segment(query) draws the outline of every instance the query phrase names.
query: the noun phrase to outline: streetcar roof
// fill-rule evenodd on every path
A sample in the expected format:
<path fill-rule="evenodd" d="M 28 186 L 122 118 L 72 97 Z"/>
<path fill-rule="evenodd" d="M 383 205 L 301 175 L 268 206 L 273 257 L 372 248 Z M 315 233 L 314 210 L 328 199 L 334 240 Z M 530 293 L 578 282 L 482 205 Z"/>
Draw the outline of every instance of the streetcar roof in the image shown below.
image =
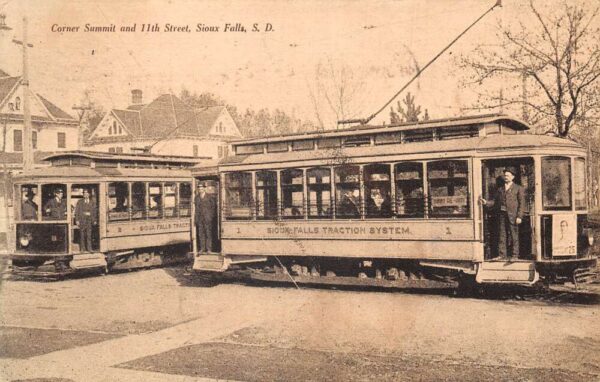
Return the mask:
<path fill-rule="evenodd" d="M 155 179 L 159 181 L 166 178 L 190 178 L 190 171 L 186 169 L 163 169 L 141 168 L 94 167 L 86 167 L 81 166 L 65 167 L 51 167 L 37 168 L 14 175 L 14 180 L 54 178 L 61 178 L 65 181 L 79 179 L 86 179 L 90 178 L 96 180 L 122 178 L 127 181 L 130 178 L 146 178 Z"/>
<path fill-rule="evenodd" d="M 285 134 L 267 137 L 245 139 L 232 142 L 232 146 L 236 146 L 253 144 L 303 140 L 318 138 L 328 138 L 360 135 L 365 134 L 397 132 L 411 130 L 420 130 L 436 128 L 444 129 L 449 128 L 497 123 L 516 131 L 525 131 L 530 130 L 530 126 L 526 123 L 516 118 L 503 114 L 487 114 L 483 115 L 458 117 L 412 122 L 408 122 L 386 125 L 358 125 L 337 130 L 317 131 L 308 132 L 300 134 Z"/>
<path fill-rule="evenodd" d="M 136 164 L 153 165 L 151 164 L 187 167 L 197 164 L 201 161 L 211 159 L 210 156 L 189 157 L 187 156 L 173 156 L 146 154 L 133 154 L 113 153 L 89 151 L 81 151 L 66 151 L 46 156 L 43 160 L 51 162 L 54 165 L 65 165 L 65 161 L 70 161 L 69 163 L 73 165 L 81 164 L 89 166 L 89 162 L 118 164 L 129 165 Z M 88 162 L 76 162 L 85 158 Z"/>
<path fill-rule="evenodd" d="M 401 143 L 393 144 L 337 148 L 333 150 L 320 150 L 290 151 L 277 153 L 238 155 L 227 157 L 219 163 L 220 167 L 243 165 L 319 160 L 326 161 L 333 164 L 342 163 L 344 158 L 379 157 L 418 154 L 463 152 L 467 151 L 476 152 L 483 152 L 492 150 L 529 149 L 545 147 L 580 149 L 580 145 L 573 141 L 567 139 L 544 135 L 518 134 L 514 135 L 493 135 L 485 137 L 478 137 L 421 142 L 415 142 L 408 144 Z"/>

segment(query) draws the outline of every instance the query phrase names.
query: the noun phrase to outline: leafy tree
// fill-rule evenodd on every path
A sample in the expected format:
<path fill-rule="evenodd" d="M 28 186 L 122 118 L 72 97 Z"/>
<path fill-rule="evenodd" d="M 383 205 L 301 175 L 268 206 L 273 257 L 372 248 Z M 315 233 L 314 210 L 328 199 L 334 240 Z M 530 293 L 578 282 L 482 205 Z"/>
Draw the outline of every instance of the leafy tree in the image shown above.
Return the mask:
<path fill-rule="evenodd" d="M 599 30 L 597 26 L 598 6 L 578 1 L 572 4 L 565 2 L 560 7 L 545 7 L 530 0 L 527 11 L 521 20 L 497 26 L 497 45 L 480 45 L 470 55 L 462 57 L 461 66 L 470 70 L 469 84 L 479 89 L 479 103 L 476 107 L 489 109 L 516 106 L 522 108 L 524 117 L 532 124 L 551 126 L 553 131 L 560 136 L 567 136 L 573 127 L 582 124 L 584 120 L 594 116 L 593 110 L 597 110 L 597 98 L 594 93 L 594 88 L 600 75 L 600 55 Z M 494 82 L 502 84 L 502 91 L 491 90 L 487 85 Z"/>

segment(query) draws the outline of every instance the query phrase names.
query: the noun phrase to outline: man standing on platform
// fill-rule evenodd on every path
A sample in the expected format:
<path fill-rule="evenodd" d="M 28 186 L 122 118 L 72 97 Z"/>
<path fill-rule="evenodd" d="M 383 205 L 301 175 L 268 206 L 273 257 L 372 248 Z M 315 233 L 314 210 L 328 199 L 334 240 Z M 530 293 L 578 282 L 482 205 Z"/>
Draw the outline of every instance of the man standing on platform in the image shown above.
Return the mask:
<path fill-rule="evenodd" d="M 518 260 L 519 256 L 519 226 L 522 222 L 526 210 L 525 188 L 513 182 L 517 171 L 512 168 L 506 168 L 504 171 L 504 185 L 499 187 L 495 195 L 494 200 L 486 200 L 481 197 L 480 201 L 484 206 L 492 207 L 496 210 L 498 225 L 498 260 Z M 509 248 L 512 247 L 512 254 L 509 256 Z"/>
<path fill-rule="evenodd" d="M 213 252 L 213 235 L 216 212 L 216 199 L 214 195 L 207 193 L 206 185 L 203 181 L 198 184 L 198 190 L 195 201 L 195 218 L 197 233 L 197 239 L 199 242 L 199 249 L 201 253 L 209 253 Z"/>
<path fill-rule="evenodd" d="M 97 223 L 96 208 L 90 197 L 90 193 L 88 189 L 83 189 L 83 198 L 77 202 L 74 215 L 76 225 L 78 225 L 80 230 L 80 252 L 92 252 L 92 227 Z"/>

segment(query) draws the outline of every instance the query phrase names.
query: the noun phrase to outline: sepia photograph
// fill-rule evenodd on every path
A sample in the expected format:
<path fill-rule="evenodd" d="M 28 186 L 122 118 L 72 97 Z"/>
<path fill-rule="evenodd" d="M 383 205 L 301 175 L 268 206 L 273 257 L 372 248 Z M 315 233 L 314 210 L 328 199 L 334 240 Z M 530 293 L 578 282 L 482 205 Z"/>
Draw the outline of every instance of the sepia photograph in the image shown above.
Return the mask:
<path fill-rule="evenodd" d="M 600 2 L 587 0 L 0 0 L 0 382 L 216 381 L 507 381 L 600 381 Z"/>

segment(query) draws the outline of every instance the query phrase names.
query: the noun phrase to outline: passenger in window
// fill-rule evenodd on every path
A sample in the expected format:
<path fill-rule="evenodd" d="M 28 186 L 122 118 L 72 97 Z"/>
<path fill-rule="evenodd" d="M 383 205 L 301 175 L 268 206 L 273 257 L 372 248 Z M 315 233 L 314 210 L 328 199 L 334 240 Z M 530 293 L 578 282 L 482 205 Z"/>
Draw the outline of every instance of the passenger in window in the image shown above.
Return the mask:
<path fill-rule="evenodd" d="M 51 220 L 65 220 L 67 210 L 66 203 L 63 198 L 64 192 L 61 188 L 56 188 L 54 191 L 54 197 L 48 201 L 44 207 L 45 215 Z"/>
<path fill-rule="evenodd" d="M 92 252 L 92 227 L 97 224 L 97 216 L 95 203 L 90 199 L 90 193 L 88 189 L 83 189 L 83 198 L 77 202 L 74 215 L 76 225 L 80 228 L 80 252 Z"/>
<path fill-rule="evenodd" d="M 117 195 L 116 198 L 116 205 L 113 209 L 114 212 L 126 212 L 127 210 L 126 202 L 127 198 L 126 195 Z"/>
<path fill-rule="evenodd" d="M 391 204 L 388 198 L 382 194 L 382 192 L 378 189 L 371 189 L 371 196 L 367 202 L 367 212 L 368 216 L 373 217 L 389 217 L 391 213 Z"/>
<path fill-rule="evenodd" d="M 360 209 L 358 203 L 358 190 L 345 190 L 339 207 L 339 215 L 345 217 L 360 217 Z"/>
<path fill-rule="evenodd" d="M 213 235 L 216 219 L 216 198 L 214 193 L 208 193 L 207 188 L 204 182 L 199 182 L 195 202 L 195 221 L 197 232 L 197 236 L 201 253 L 213 253 Z"/>
<path fill-rule="evenodd" d="M 518 260 L 519 256 L 519 226 L 522 222 L 526 209 L 525 188 L 513 182 L 516 174 L 516 170 L 512 168 L 506 168 L 504 171 L 504 185 L 498 188 L 493 200 L 487 200 L 481 197 L 480 202 L 487 207 L 493 207 L 497 215 L 498 243 L 498 259 Z"/>
<path fill-rule="evenodd" d="M 21 210 L 22 214 L 22 220 L 37 220 L 37 212 L 38 206 L 33 200 L 35 195 L 32 190 L 28 190 L 26 196 L 26 200 L 23 202 Z"/>

